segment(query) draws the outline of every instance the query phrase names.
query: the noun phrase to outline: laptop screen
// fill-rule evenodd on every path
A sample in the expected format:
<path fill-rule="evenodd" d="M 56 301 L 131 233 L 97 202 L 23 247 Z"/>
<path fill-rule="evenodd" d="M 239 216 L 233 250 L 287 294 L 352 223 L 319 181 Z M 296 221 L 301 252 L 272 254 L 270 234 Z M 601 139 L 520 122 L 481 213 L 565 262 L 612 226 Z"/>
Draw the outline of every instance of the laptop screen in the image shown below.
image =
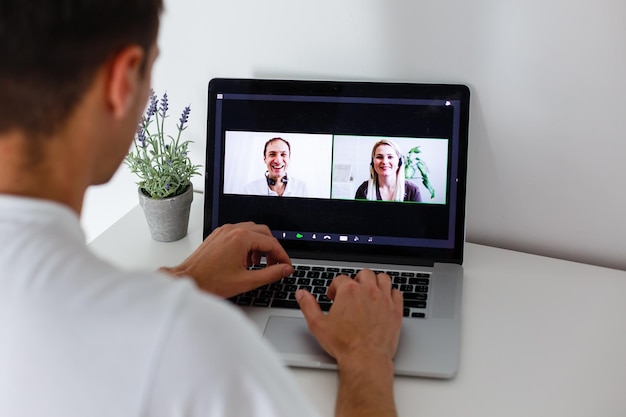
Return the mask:
<path fill-rule="evenodd" d="M 464 235 L 466 172 L 469 108 L 469 89 L 461 85 L 298 81 L 286 80 L 214 79 L 209 83 L 209 95 L 205 189 L 204 236 L 222 224 L 249 221 L 266 224 L 292 257 L 305 257 L 407 264 L 428 264 L 438 261 L 462 263 Z"/>

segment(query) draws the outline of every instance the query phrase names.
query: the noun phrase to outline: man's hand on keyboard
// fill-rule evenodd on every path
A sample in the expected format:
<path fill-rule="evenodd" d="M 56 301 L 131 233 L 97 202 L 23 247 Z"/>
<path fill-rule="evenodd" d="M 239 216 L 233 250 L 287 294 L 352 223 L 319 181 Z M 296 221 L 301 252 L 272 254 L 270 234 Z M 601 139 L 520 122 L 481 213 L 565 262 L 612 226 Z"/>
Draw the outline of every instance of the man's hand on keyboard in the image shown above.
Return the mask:
<path fill-rule="evenodd" d="M 363 270 L 353 279 L 344 275 L 337 276 L 331 284 L 328 291 L 328 297 L 334 300 L 328 314 L 323 314 L 313 296 L 306 291 L 300 290 L 295 294 L 311 332 L 327 352 L 337 360 L 340 377 L 340 387 L 337 403 L 337 415 L 395 415 L 395 407 L 393 401 L 393 358 L 397 348 L 402 320 L 403 301 L 402 294 L 396 289 L 392 289 L 390 276 L 383 274 L 375 275 L 371 270 Z"/>
<path fill-rule="evenodd" d="M 224 297 L 230 297 L 276 281 L 292 273 L 293 269 L 289 257 L 278 241 L 272 236 L 268 227 L 250 222 L 235 224 L 228 224 L 215 229 L 202 243 L 183 263 L 176 267 L 162 267 L 162 271 L 175 276 L 185 276 L 193 278 L 201 289 L 205 290 Z M 247 270 L 251 265 L 260 263 L 262 255 L 266 257 L 268 267 L 258 270 Z"/>

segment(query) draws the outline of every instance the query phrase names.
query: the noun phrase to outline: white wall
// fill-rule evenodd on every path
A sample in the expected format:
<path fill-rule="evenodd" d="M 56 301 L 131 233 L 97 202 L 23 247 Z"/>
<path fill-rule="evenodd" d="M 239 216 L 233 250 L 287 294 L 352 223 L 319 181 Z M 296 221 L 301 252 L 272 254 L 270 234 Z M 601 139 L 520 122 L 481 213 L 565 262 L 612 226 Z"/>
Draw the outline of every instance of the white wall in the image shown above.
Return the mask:
<path fill-rule="evenodd" d="M 167 0 L 160 39 L 161 55 L 154 73 L 154 86 L 157 91 L 167 90 L 174 110 L 192 103 L 189 133 L 196 142 L 193 149 L 196 163 L 203 163 L 206 109 L 206 84 L 215 76 L 409 81 L 467 83 L 472 92 L 467 238 L 471 241 L 626 269 L 626 200 L 622 168 L 626 153 L 626 3 L 622 0 L 437 0 L 325 0 L 309 1 L 285 0 L 233 0 L 225 1 Z M 137 203 L 133 179 L 125 173 L 118 173 L 115 184 L 91 190 L 84 211 L 88 236 L 92 236 Z M 118 196 L 117 211 L 99 205 L 109 195 Z"/>

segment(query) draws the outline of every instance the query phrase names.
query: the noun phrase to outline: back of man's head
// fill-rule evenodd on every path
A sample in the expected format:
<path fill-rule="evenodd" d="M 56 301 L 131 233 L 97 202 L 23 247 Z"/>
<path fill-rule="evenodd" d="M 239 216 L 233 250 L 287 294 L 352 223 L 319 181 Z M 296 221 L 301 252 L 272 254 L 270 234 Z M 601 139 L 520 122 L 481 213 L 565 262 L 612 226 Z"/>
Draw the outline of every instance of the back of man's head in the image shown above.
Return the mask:
<path fill-rule="evenodd" d="M 17 128 L 30 136 L 44 136 L 54 133 L 63 123 L 90 85 L 98 68 L 114 54 L 129 45 L 139 45 L 147 52 L 156 39 L 163 0 L 0 0 L 0 134 Z"/>

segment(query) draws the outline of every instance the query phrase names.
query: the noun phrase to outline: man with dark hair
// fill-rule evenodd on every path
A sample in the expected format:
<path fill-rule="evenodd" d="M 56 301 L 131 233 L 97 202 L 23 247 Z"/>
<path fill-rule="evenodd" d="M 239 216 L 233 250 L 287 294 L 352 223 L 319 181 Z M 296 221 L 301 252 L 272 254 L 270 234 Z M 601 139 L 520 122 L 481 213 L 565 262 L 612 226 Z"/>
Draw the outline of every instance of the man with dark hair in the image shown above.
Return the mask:
<path fill-rule="evenodd" d="M 124 271 L 97 258 L 85 245 L 79 219 L 86 187 L 108 181 L 126 155 L 149 93 L 151 69 L 158 54 L 156 39 L 162 3 L 158 0 L 0 0 L 0 415 L 5 416 L 311 416 L 315 413 L 274 353 L 244 316 L 223 299 L 274 281 L 293 272 L 288 256 L 266 226 L 249 223 L 221 226 L 181 265 L 156 271 Z M 401 323 L 402 298 L 386 275 L 363 270 L 355 279 L 339 276 L 328 290 L 334 307 L 325 315 L 310 294 L 299 290 L 297 297 L 314 336 L 339 364 L 338 416 L 395 415 L 392 359 L 397 346 Z M 257 272 L 246 269 L 263 255 L 270 266 Z"/>
<path fill-rule="evenodd" d="M 2 0 L 0 4 L 2 23 L 0 27 L 0 52 L 2 59 L 0 66 L 0 132 L 19 127 L 32 136 L 50 135 L 76 106 L 104 61 L 129 44 L 140 46 L 144 52 L 149 52 L 157 33 L 162 2 L 151 0 L 96 2 L 56 1 L 30 1 L 26 4 Z M 142 65 L 148 63 L 142 59 Z"/>

